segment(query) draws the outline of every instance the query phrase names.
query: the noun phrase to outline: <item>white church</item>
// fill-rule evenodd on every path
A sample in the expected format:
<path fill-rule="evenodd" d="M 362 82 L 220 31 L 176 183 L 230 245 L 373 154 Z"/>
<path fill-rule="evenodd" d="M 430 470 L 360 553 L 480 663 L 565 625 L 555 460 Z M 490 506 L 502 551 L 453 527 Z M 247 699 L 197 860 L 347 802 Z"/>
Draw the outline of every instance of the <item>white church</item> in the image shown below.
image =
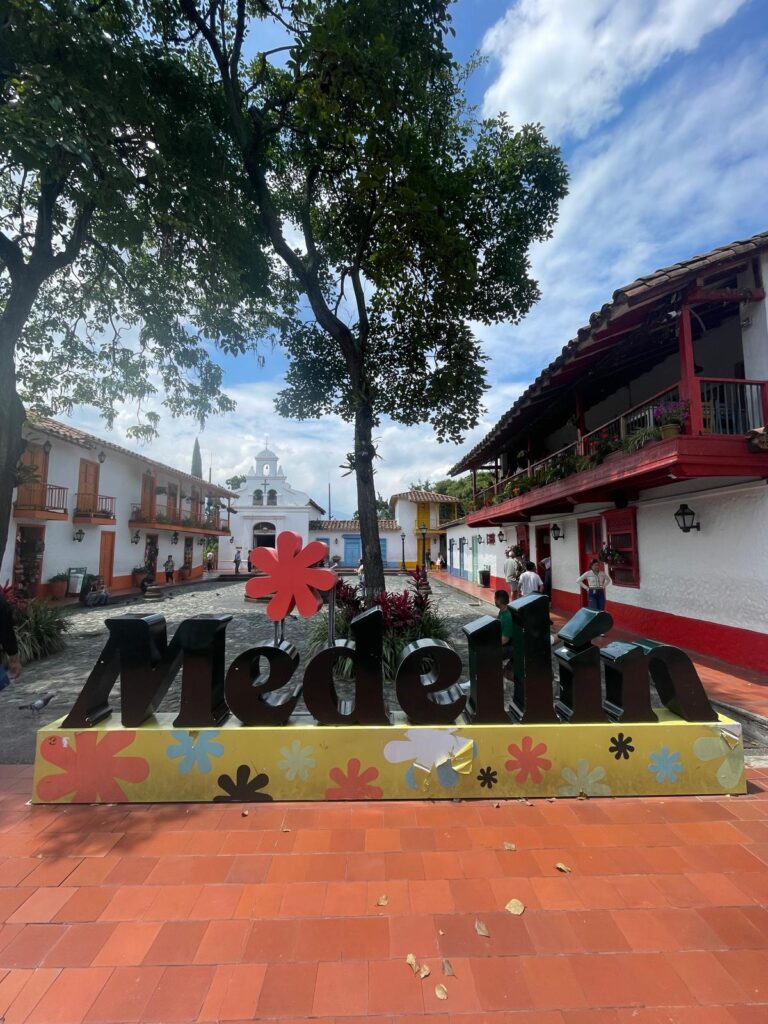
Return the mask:
<path fill-rule="evenodd" d="M 230 543 L 220 542 L 218 568 L 226 570 L 233 566 L 235 554 L 240 551 L 243 569 L 247 566 L 248 554 L 254 547 L 275 545 L 276 536 L 287 529 L 301 536 L 304 545 L 310 540 L 322 540 L 328 545 L 330 557 L 336 556 L 343 567 L 357 567 L 361 553 L 361 540 L 358 521 L 354 520 L 322 519 L 326 511 L 307 494 L 291 487 L 275 453 L 267 446 L 256 455 L 254 464 L 232 505 L 231 532 Z M 379 520 L 381 550 L 385 567 L 396 568 L 401 564 L 400 528 L 396 520 Z"/>

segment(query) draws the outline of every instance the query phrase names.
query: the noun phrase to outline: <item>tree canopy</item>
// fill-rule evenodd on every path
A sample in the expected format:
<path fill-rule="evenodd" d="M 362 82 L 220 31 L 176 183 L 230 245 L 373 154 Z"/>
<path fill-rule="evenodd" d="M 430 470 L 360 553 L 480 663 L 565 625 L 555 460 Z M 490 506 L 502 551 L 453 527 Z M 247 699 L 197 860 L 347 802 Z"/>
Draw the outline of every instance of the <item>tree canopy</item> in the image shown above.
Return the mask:
<path fill-rule="evenodd" d="M 403 424 L 431 423 L 440 439 L 459 441 L 478 418 L 485 382 L 484 356 L 470 323 L 518 322 L 539 296 L 527 259 L 530 244 L 549 235 L 568 179 L 558 150 L 547 142 L 539 125 L 514 129 L 503 116 L 478 122 L 464 104 L 462 75 L 445 44 L 451 30 L 448 0 L 180 0 L 162 5 L 156 28 L 166 44 L 205 60 L 221 90 L 246 189 L 252 200 L 255 245 L 265 233 L 269 255 L 277 257 L 310 308 L 285 328 L 281 340 L 290 360 L 285 386 L 276 404 L 281 414 L 304 419 L 335 412 L 356 425 L 349 467 L 356 475 L 363 552 L 372 594 L 383 587 L 373 472 L 375 426 L 384 414 Z M 282 64 L 258 47 L 261 27 L 279 25 L 285 34 L 287 57 Z"/>

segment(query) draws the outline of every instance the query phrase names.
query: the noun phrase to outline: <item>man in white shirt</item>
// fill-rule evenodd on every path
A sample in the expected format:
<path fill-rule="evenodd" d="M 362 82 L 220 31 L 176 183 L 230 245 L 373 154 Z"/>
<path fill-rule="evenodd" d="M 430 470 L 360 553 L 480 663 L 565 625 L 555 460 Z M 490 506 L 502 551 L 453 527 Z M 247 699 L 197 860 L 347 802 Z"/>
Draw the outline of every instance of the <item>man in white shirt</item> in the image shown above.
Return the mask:
<path fill-rule="evenodd" d="M 543 592 L 543 582 L 540 577 L 535 571 L 535 567 L 534 563 L 530 561 L 526 563 L 526 571 L 521 574 L 519 580 L 520 598 L 525 597 L 531 594 Z"/>
<path fill-rule="evenodd" d="M 601 611 L 605 609 L 606 597 L 606 588 L 611 582 L 609 575 L 600 569 L 600 563 L 598 559 L 593 559 L 590 564 L 590 569 L 578 577 L 577 581 L 581 589 L 586 590 L 588 594 L 588 609 Z"/>

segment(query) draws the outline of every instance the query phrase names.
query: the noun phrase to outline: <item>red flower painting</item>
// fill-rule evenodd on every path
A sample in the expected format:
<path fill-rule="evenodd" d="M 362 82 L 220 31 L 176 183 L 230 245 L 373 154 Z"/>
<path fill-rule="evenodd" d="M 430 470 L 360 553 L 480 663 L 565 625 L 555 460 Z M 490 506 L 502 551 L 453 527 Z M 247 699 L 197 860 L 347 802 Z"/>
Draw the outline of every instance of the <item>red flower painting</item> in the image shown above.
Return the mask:
<path fill-rule="evenodd" d="M 328 551 L 327 545 L 320 541 L 312 541 L 302 548 L 301 536 L 289 531 L 284 531 L 278 535 L 276 548 L 262 547 L 255 548 L 251 551 L 250 560 L 253 566 L 266 575 L 250 579 L 246 584 L 245 593 L 249 598 L 263 598 L 274 594 L 266 609 L 268 617 L 275 622 L 287 617 L 295 606 L 302 616 L 310 617 L 320 609 L 322 602 L 319 591 L 331 591 L 339 579 L 333 570 L 317 567 L 317 563 L 324 560 Z"/>
<path fill-rule="evenodd" d="M 329 774 L 332 781 L 336 783 L 337 788 L 327 788 L 325 795 L 326 800 L 344 800 L 381 799 L 384 791 L 379 787 L 370 784 L 379 776 L 378 768 L 370 767 L 361 772 L 361 763 L 356 757 L 348 760 L 346 776 L 340 767 L 334 767 Z"/>
<path fill-rule="evenodd" d="M 42 740 L 40 751 L 44 760 L 62 770 L 59 774 L 49 775 L 39 781 L 37 788 L 38 797 L 44 801 L 57 801 L 72 794 L 73 803 L 126 802 L 126 795 L 119 782 L 136 783 L 144 781 L 149 775 L 149 762 L 140 756 L 117 756 L 134 742 L 136 731 L 90 731 L 76 733 L 73 738 L 55 736 Z"/>
<path fill-rule="evenodd" d="M 547 750 L 546 744 L 540 742 L 534 746 L 531 736 L 524 736 L 521 747 L 516 744 L 511 744 L 508 748 L 508 752 L 512 755 L 511 759 L 505 762 L 506 771 L 517 772 L 516 782 L 521 785 L 530 778 L 533 783 L 538 784 L 542 779 L 542 773 L 550 770 L 552 765 L 551 761 L 543 756 Z"/>

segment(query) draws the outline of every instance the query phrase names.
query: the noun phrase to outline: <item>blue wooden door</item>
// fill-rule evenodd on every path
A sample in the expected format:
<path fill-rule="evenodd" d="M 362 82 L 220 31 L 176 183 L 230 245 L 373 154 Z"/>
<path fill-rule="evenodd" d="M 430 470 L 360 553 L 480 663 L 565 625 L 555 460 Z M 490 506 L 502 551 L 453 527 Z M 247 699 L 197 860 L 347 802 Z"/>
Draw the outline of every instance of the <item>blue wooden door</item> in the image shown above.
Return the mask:
<path fill-rule="evenodd" d="M 359 563 L 361 556 L 361 541 L 360 537 L 344 537 L 344 557 L 343 564 L 346 566 L 356 567 Z"/>
<path fill-rule="evenodd" d="M 387 538 L 382 539 L 380 538 L 379 542 L 382 561 L 384 569 L 388 567 L 387 562 Z"/>

